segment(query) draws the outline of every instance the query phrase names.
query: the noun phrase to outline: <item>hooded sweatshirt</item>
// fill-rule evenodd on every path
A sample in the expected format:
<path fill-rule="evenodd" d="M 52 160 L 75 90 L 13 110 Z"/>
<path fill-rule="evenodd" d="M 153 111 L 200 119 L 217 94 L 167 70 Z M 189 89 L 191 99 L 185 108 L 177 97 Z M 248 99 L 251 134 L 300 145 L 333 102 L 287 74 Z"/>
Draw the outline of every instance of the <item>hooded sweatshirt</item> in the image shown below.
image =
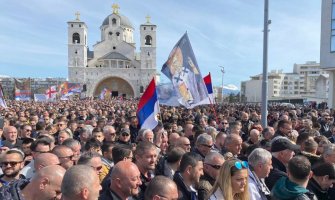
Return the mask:
<path fill-rule="evenodd" d="M 286 177 L 281 177 L 274 186 L 272 190 L 271 195 L 275 200 L 286 200 L 305 199 L 310 199 L 308 193 L 311 193 L 307 189 L 291 181 Z M 313 199 L 313 198 L 314 197 L 310 198 Z"/>

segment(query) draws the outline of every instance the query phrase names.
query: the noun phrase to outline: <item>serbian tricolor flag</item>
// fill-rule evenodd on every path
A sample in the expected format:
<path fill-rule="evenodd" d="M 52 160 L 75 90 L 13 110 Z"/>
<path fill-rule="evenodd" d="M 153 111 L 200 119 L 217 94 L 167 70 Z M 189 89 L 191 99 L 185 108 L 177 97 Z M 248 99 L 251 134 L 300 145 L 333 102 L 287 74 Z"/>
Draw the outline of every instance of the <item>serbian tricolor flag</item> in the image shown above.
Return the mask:
<path fill-rule="evenodd" d="M 154 129 L 158 124 L 157 114 L 159 113 L 159 103 L 157 97 L 156 86 L 154 78 L 153 78 L 146 89 L 139 102 L 137 112 L 137 116 L 142 130 L 143 129 Z"/>
<path fill-rule="evenodd" d="M 214 104 L 215 102 L 214 94 L 213 91 L 211 78 L 211 74 L 209 73 L 208 75 L 203 78 L 205 84 L 208 92 L 208 96 L 210 103 L 210 104 Z"/>

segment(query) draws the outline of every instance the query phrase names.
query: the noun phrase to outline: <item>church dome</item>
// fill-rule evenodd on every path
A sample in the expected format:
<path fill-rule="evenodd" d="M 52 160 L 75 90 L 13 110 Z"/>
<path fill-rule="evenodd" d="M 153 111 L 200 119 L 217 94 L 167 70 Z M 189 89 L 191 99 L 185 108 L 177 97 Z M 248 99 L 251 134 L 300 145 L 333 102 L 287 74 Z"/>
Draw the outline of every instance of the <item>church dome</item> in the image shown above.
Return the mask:
<path fill-rule="evenodd" d="M 120 16 L 121 22 L 121 26 L 124 26 L 129 28 L 134 29 L 132 24 L 129 19 L 125 16 L 120 14 L 117 14 Z M 108 25 L 110 24 L 109 21 L 109 17 L 113 15 L 112 13 L 111 15 L 107 16 L 104 20 L 102 24 L 102 26 Z"/>

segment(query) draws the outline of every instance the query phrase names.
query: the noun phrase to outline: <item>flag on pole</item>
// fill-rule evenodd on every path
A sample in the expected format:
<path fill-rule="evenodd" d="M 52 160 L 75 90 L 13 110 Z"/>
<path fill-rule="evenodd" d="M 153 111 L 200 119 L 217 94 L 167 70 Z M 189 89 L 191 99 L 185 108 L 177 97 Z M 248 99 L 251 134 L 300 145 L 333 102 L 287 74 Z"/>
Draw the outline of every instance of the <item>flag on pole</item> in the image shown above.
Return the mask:
<path fill-rule="evenodd" d="M 14 87 L 15 96 L 15 100 L 21 101 L 27 101 L 31 100 L 31 81 L 29 77 L 28 79 L 24 80 L 22 80 L 14 79 L 15 84 Z"/>
<path fill-rule="evenodd" d="M 174 47 L 170 54 L 168 59 L 163 66 L 161 71 L 170 79 L 177 93 L 179 103 L 187 108 L 192 108 L 192 105 L 200 102 L 209 96 L 200 72 L 199 68 L 188 37 L 186 32 Z"/>
<path fill-rule="evenodd" d="M 45 95 L 47 100 L 52 100 L 56 99 L 57 91 L 57 86 L 51 86 L 51 87 L 47 89 Z"/>
<path fill-rule="evenodd" d="M 215 97 L 213 91 L 212 83 L 211 78 L 211 74 L 209 73 L 208 75 L 203 78 L 205 84 L 207 89 L 208 94 L 208 98 L 210 102 L 210 104 L 215 104 Z"/>
<path fill-rule="evenodd" d="M 4 108 L 8 108 L 7 107 L 4 97 L 3 89 L 1 83 L 0 85 L 0 106 Z"/>
<path fill-rule="evenodd" d="M 138 118 L 141 128 L 148 129 L 154 129 L 158 124 L 157 114 L 159 113 L 159 101 L 158 103 L 156 88 L 155 79 L 153 78 L 149 84 L 147 88 L 141 98 L 138 105 L 137 114 Z"/>

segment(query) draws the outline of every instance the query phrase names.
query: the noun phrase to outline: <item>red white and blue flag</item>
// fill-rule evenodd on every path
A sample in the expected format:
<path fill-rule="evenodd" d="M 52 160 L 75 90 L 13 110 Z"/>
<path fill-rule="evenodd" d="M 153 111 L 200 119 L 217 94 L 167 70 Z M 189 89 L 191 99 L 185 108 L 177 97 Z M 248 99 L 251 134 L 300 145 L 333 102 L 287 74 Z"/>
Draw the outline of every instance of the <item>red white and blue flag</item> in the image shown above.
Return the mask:
<path fill-rule="evenodd" d="M 156 86 L 154 78 L 153 78 L 149 84 L 147 88 L 143 94 L 139 102 L 137 111 L 137 115 L 140 125 L 142 129 L 154 129 L 158 124 L 157 114 L 159 113 L 159 103 L 157 97 Z"/>
<path fill-rule="evenodd" d="M 208 92 L 208 99 L 210 103 L 210 104 L 214 104 L 215 103 L 215 99 L 213 91 L 212 83 L 211 78 L 211 74 L 209 73 L 208 75 L 203 78 L 205 84 Z"/>

